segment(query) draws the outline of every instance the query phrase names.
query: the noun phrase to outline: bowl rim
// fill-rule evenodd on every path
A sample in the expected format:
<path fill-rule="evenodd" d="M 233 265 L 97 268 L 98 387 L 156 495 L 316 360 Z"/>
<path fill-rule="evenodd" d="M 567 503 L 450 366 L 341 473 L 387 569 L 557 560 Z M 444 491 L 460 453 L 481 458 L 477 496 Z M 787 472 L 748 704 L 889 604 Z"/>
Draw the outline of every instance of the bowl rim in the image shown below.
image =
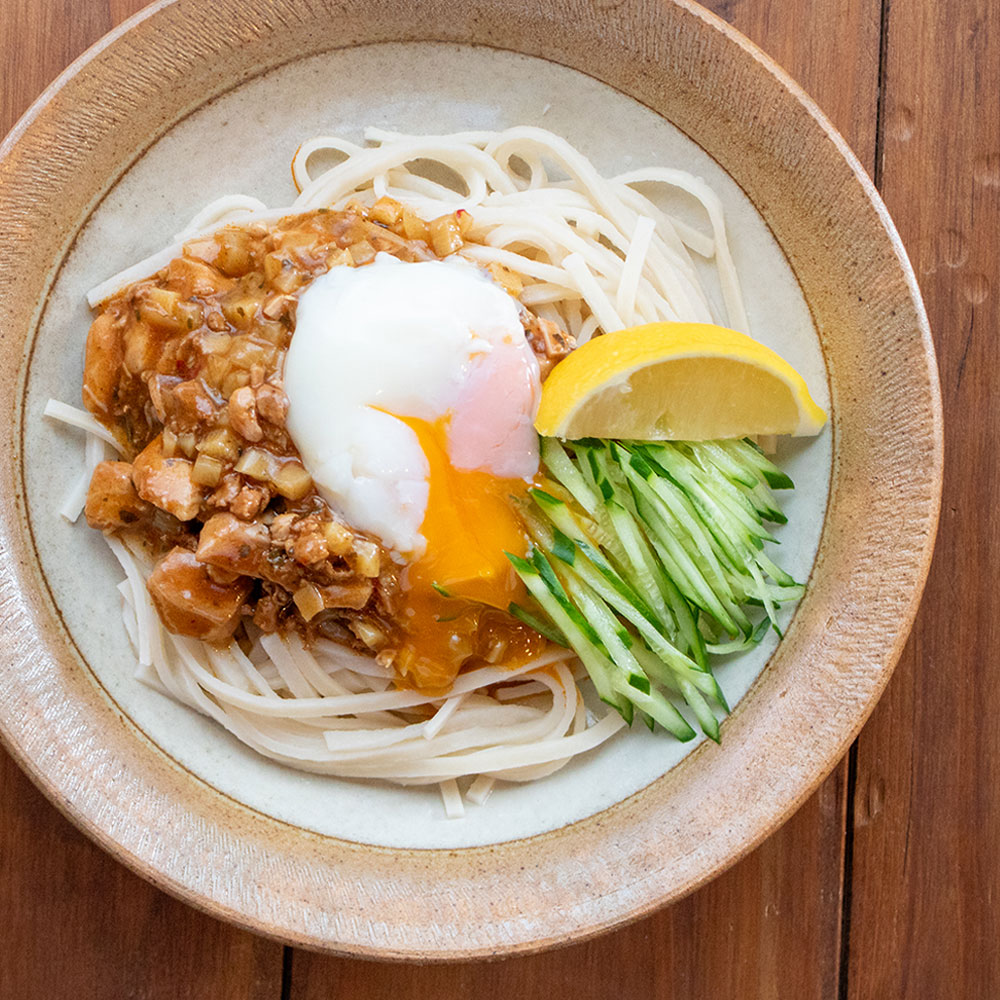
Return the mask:
<path fill-rule="evenodd" d="M 637 919 L 695 890 L 751 851 L 787 819 L 829 774 L 860 730 L 886 684 L 909 633 L 929 569 L 940 506 L 943 458 L 941 401 L 932 341 L 916 280 L 899 237 L 878 192 L 849 147 L 812 100 L 768 56 L 720 18 L 689 0 L 663 0 L 662 9 L 687 19 L 691 31 L 723 36 L 727 50 L 741 49 L 750 73 L 763 74 L 803 108 L 819 139 L 829 142 L 876 216 L 901 279 L 927 376 L 921 413 L 926 425 L 928 463 L 922 485 L 929 505 L 922 515 L 922 534 L 912 552 L 891 643 L 883 649 L 877 672 L 847 724 L 839 726 L 837 743 L 803 765 L 794 791 L 763 823 L 758 821 L 723 858 L 696 857 L 691 877 L 670 893 L 626 894 L 620 901 L 612 889 L 591 900 L 572 900 L 581 912 L 571 927 L 535 927 L 519 939 L 482 939 L 471 945 L 450 946 L 437 939 L 410 935 L 405 941 L 380 942 L 370 928 L 351 940 L 333 936 L 314 912 L 309 922 L 280 911 L 281 899 L 269 900 L 271 917 L 251 912 L 239 886 L 221 896 L 208 894 L 185 874 L 176 854 L 169 862 L 140 850 L 125 836 L 128 814 L 115 813 L 122 803 L 82 799 L 88 792 L 75 787 L 54 757 L 42 755 L 0 706 L 0 740 L 44 794 L 78 827 L 141 877 L 207 913 L 292 945 L 359 957 L 442 961 L 527 953 L 582 940 Z M 120 69 L 102 64 L 123 40 L 136 48 L 149 43 L 171 12 L 182 18 L 199 7 L 199 0 L 157 0 L 116 27 L 70 64 L 29 108 L 0 145 L 0 210 L 5 186 L 13 183 L 5 169 L 27 147 L 47 141 L 44 124 L 59 121 L 68 109 L 57 106 L 75 81 Z M 28 649 L 58 657 L 59 625 L 50 624 L 45 638 L 8 631 L 12 620 L 45 621 L 52 611 L 22 561 L 31 549 L 17 532 L 23 517 L 19 496 L 0 501 L 0 620 L 6 628 L 0 646 L 10 659 L 22 661 Z M 649 799 L 647 788 L 603 813 L 558 831 L 491 847 L 412 851 L 356 845 L 358 852 L 391 863 L 395 856 L 469 855 L 463 877 L 478 879 L 479 886 L 494 884 L 483 869 L 500 856 L 546 840 L 550 853 L 554 840 L 572 828 L 587 828 L 591 843 L 610 844 L 600 827 L 610 812 L 627 834 L 637 822 L 637 799 Z M 176 796 L 182 810 L 206 822 L 212 800 L 224 796 L 207 786 L 192 794 L 190 774 L 169 761 L 98 692 L 92 692 L 87 710 L 124 725 L 130 741 L 145 754 L 144 775 L 155 774 L 161 795 Z M 259 849 L 274 851 L 274 864 L 258 869 L 280 879 L 289 862 L 283 837 L 295 837 L 297 859 L 302 865 L 319 864 L 328 838 L 295 828 L 229 800 L 225 810 L 227 823 L 254 827 Z M 24 389 L 21 375 L 0 382 L 4 405 L 20 404 Z M 214 833 L 216 852 L 235 850 L 226 831 Z M 687 769 L 712 750 L 702 746 L 678 766 Z M 542 877 L 551 857 L 534 858 L 535 876 Z M 478 0 L 477 9 L 503 7 L 507 0 Z M 653 784 L 662 790 L 676 781 L 673 772 Z M 756 683 L 740 706 L 760 697 Z M 454 888 L 463 906 L 470 905 L 466 893 Z M 423 918 L 433 921 L 435 905 L 428 905 Z M 9 470 L 14 456 L 8 451 L 2 456 Z M 618 5 L 634 13 L 642 3 Z M 128 755 L 115 759 L 120 766 L 129 767 Z M 0 308 L 9 288 L 0 284 Z M 26 335 L 35 333 L 36 312 Z M 190 842 L 180 845 L 186 852 L 197 848 Z M 11 593 L 24 588 L 18 602 Z M 647 6 L 650 19 L 658 13 Z"/>

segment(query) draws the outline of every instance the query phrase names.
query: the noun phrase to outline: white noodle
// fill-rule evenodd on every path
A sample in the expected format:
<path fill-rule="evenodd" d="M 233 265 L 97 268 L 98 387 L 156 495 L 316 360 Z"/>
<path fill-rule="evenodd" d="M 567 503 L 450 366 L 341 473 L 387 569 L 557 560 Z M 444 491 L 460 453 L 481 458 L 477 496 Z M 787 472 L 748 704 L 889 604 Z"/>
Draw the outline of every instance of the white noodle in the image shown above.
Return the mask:
<path fill-rule="evenodd" d="M 75 523 L 84 507 L 90 482 L 95 468 L 106 458 L 106 442 L 101 438 L 91 433 L 87 433 L 85 449 L 85 466 L 75 483 L 70 493 L 59 510 L 59 514 L 70 523 Z"/>
<path fill-rule="evenodd" d="M 267 211 L 259 201 L 244 195 L 228 196 L 207 206 L 180 235 L 186 240 L 238 221 L 265 221 L 318 207 L 341 207 L 353 199 L 368 204 L 387 194 L 427 219 L 462 208 L 472 212 L 474 227 L 461 254 L 481 264 L 500 263 L 528 278 L 522 301 L 531 305 L 557 304 L 557 316 L 572 333 L 587 337 L 614 329 L 658 320 L 715 321 L 708 299 L 689 258 L 688 250 L 716 263 L 726 314 L 718 319 L 745 332 L 747 321 L 718 197 L 702 179 L 675 168 L 650 167 L 603 179 L 584 156 L 555 134 L 535 127 L 518 127 L 499 132 L 480 130 L 441 136 L 412 136 L 373 127 L 366 130 L 367 147 L 330 135 L 304 141 L 293 159 L 293 177 L 301 193 L 290 207 Z M 663 184 L 694 197 L 704 211 L 712 233 L 708 235 L 663 211 L 633 185 Z M 88 297 L 93 306 L 129 283 L 157 271 L 183 250 L 181 241 L 97 286 Z M 308 167 L 319 153 L 342 161 L 314 176 Z M 583 292 L 584 313 L 568 301 Z M 569 289 L 569 297 L 559 300 L 556 289 Z M 651 219 L 655 228 L 651 234 L 641 219 Z"/>
<path fill-rule="evenodd" d="M 713 321 L 712 306 L 689 254 L 715 262 L 728 325 L 746 331 L 746 315 L 727 241 L 720 200 L 703 180 L 679 170 L 655 167 L 605 178 L 568 142 L 540 128 L 520 127 L 500 131 L 472 131 L 441 136 L 412 136 L 376 128 L 365 130 L 366 147 L 332 135 L 304 141 L 293 158 L 292 173 L 299 196 L 286 208 L 270 209 L 252 196 L 230 195 L 209 204 L 176 236 L 174 244 L 97 285 L 87 297 L 93 307 L 133 282 L 149 277 L 182 253 L 184 243 L 236 222 L 269 222 L 294 213 L 392 197 L 426 221 L 459 209 L 470 210 L 473 225 L 459 254 L 480 265 L 503 265 L 522 279 L 521 301 L 541 317 L 562 324 L 580 343 L 602 333 L 657 320 Z M 307 649 L 298 638 L 264 634 L 254 639 L 247 655 L 234 641 L 225 649 L 164 633 L 143 582 L 150 568 L 116 538 L 107 540 L 127 576 L 121 587 L 126 630 L 138 651 L 140 678 L 211 717 L 259 753 L 299 768 L 326 774 L 383 779 L 405 784 L 437 784 L 448 816 L 461 816 L 465 808 L 457 779 L 475 775 L 464 798 L 483 804 L 498 780 L 534 781 L 598 746 L 625 725 L 615 712 L 591 719 L 575 682 L 586 675 L 570 651 L 553 650 L 515 669 L 484 667 L 460 674 L 445 697 L 394 687 L 392 672 L 372 658 L 322 638 Z M 72 521 L 79 513 L 93 466 L 104 457 L 103 441 L 122 451 L 110 433 L 87 413 L 51 400 L 44 413 L 89 432 L 86 469 L 60 513 Z M 710 232 L 704 232 L 668 214 L 635 186 L 664 184 L 693 197 L 704 212 Z M 322 160 L 327 169 L 310 172 Z"/>
<path fill-rule="evenodd" d="M 495 785 L 496 779 L 488 775 L 479 775 L 473 782 L 466 793 L 466 799 L 471 802 L 477 805 L 483 805 L 489 797 Z"/>
<path fill-rule="evenodd" d="M 95 286 L 86 295 L 89 306 L 95 308 L 132 283 L 154 275 L 183 253 L 185 243 L 197 237 L 208 235 L 226 225 L 253 222 L 275 222 L 289 213 L 286 209 L 268 210 L 262 202 L 248 196 L 238 195 L 223 197 L 209 204 L 176 236 L 171 244 Z"/>
<path fill-rule="evenodd" d="M 527 682 L 527 683 L 511 686 L 500 687 L 497 691 L 496 696 L 497 700 L 502 701 L 516 700 L 538 694 L 544 693 L 544 686 L 534 682 Z"/>
<path fill-rule="evenodd" d="M 449 779 L 440 783 L 439 786 L 446 814 L 449 819 L 462 818 L 465 814 L 463 799 L 456 780 Z"/>
<path fill-rule="evenodd" d="M 113 447 L 120 455 L 123 451 L 122 446 L 106 428 L 102 425 L 89 413 L 54 399 L 49 399 L 46 404 L 42 416 L 79 428 L 95 436 Z"/>
<path fill-rule="evenodd" d="M 599 324 L 606 333 L 624 328 L 624 324 L 614 308 L 609 298 L 601 288 L 582 257 L 574 253 L 566 256 L 563 261 L 565 269 L 573 279 L 578 289 L 590 307 Z"/>
<path fill-rule="evenodd" d="M 616 304 L 619 315 L 633 315 L 635 307 L 636 295 L 655 228 L 655 221 L 648 216 L 640 216 L 636 222 L 621 275 L 616 296 Z"/>
<path fill-rule="evenodd" d="M 444 725 L 458 709 L 464 699 L 465 695 L 459 695 L 446 700 L 428 723 L 426 723 L 422 734 L 425 739 L 433 739 L 441 730 Z"/>
<path fill-rule="evenodd" d="M 143 579 L 138 567 L 123 543 L 116 538 L 107 535 L 106 540 L 108 545 L 125 572 L 132 594 L 130 604 L 135 614 L 138 637 L 138 653 L 140 666 L 147 666 L 153 663 L 151 649 L 149 619 L 146 613 L 148 603 Z"/>
<path fill-rule="evenodd" d="M 257 751 L 279 761 L 327 774 L 388 779 L 408 783 L 443 783 L 480 771 L 479 763 L 509 780 L 527 780 L 531 769 L 553 770 L 577 753 L 593 748 L 620 728 L 620 719 L 579 731 L 579 697 L 571 671 L 565 665 L 571 653 L 555 649 L 516 669 L 484 667 L 460 676 L 444 701 L 412 691 L 372 690 L 372 682 L 381 687 L 382 669 L 372 660 L 325 641 L 306 651 L 297 637 L 262 636 L 259 641 L 289 697 L 279 697 L 235 643 L 225 650 L 179 636 L 168 636 L 174 656 L 162 650 L 162 632 L 143 583 L 143 569 L 122 542 L 109 537 L 109 545 L 127 573 L 122 589 L 127 630 L 139 645 L 140 662 L 153 665 L 139 675 L 216 720 Z M 500 700 L 490 692 L 498 684 L 521 678 L 529 685 L 533 699 L 549 697 L 548 708 Z M 318 694 L 321 689 L 344 691 L 332 676 L 351 673 L 357 692 Z M 434 712 L 425 722 L 408 722 L 395 713 L 421 710 Z M 347 671 L 341 664 L 344 658 L 365 663 L 366 672 Z M 459 801 L 457 786 L 446 794 L 453 810 Z"/>
<path fill-rule="evenodd" d="M 227 195 L 213 201 L 199 212 L 182 231 L 174 236 L 174 242 L 184 242 L 217 226 L 224 221 L 228 223 L 237 215 L 257 218 L 259 213 L 267 213 L 267 205 L 252 196 L 240 195 Z"/>

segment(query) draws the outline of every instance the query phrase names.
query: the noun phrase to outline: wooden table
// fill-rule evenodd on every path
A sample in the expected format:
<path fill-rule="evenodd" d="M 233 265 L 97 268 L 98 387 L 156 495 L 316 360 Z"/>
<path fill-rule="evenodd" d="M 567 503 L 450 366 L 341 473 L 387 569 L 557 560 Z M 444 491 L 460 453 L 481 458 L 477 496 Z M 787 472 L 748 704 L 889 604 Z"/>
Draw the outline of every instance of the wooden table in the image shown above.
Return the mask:
<path fill-rule="evenodd" d="M 151 887 L 95 847 L 51 806 L 4 754 L 0 759 L 0 999 L 89 998 L 308 1000 L 312 998 L 554 998 L 807 998 L 989 1000 L 1000 996 L 1000 689 L 996 667 L 1000 636 L 995 571 L 1000 562 L 1000 520 L 991 505 L 1000 495 L 994 442 L 1000 430 L 1000 400 L 991 380 L 1000 370 L 1000 0 L 711 0 L 709 6 L 762 46 L 814 96 L 872 174 L 898 225 L 921 283 L 937 345 L 946 415 L 946 478 L 939 543 L 919 619 L 889 689 L 847 758 L 789 823 L 743 862 L 688 899 L 616 934 L 549 954 L 491 964 L 409 967 L 328 958 L 285 948 L 210 919 Z M 143 0 L 0 0 L 0 134 L 5 133 L 41 90 L 83 49 L 143 5 Z"/>

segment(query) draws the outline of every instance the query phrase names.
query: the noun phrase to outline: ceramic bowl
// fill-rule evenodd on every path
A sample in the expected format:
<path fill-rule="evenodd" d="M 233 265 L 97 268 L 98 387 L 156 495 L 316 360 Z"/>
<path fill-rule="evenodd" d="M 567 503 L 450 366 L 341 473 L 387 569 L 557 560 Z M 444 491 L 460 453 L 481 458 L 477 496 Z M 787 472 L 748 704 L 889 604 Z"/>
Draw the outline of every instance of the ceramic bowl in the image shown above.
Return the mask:
<path fill-rule="evenodd" d="M 847 148 L 807 97 L 745 39 L 693 4 L 425 0 L 406 9 L 393 3 L 320 0 L 178 0 L 153 4 L 79 59 L 32 108 L 0 148 L 0 357 L 0 406 L 14 433 L 0 448 L 7 488 L 0 499 L 1 734 L 23 767 L 66 814 L 125 863 L 174 894 L 219 916 L 295 944 L 369 957 L 447 959 L 521 952 L 592 935 L 680 897 L 731 864 L 781 824 L 841 758 L 883 689 L 911 624 L 928 566 L 937 519 L 941 471 L 940 405 L 932 346 L 912 272 L 878 195 Z M 607 172 L 651 162 L 681 166 L 705 177 L 724 200 L 753 332 L 794 361 L 832 415 L 819 440 L 783 446 L 781 461 L 798 483 L 782 538 L 784 561 L 809 587 L 781 641 L 722 665 L 718 675 L 736 710 L 723 726 L 723 744 L 682 748 L 662 735 L 630 732 L 541 783 L 503 788 L 460 821 L 448 821 L 432 793 L 307 776 L 258 759 L 207 721 L 138 684 L 117 609 L 116 568 L 91 531 L 62 522 L 55 510 L 82 462 L 78 438 L 40 418 L 48 396 L 77 402 L 88 316 L 82 297 L 88 286 L 166 244 L 202 204 L 227 191 L 243 191 L 278 206 L 292 201 L 288 162 L 300 140 L 326 130 L 357 138 L 366 124 L 423 132 L 536 123 L 564 134 Z"/>

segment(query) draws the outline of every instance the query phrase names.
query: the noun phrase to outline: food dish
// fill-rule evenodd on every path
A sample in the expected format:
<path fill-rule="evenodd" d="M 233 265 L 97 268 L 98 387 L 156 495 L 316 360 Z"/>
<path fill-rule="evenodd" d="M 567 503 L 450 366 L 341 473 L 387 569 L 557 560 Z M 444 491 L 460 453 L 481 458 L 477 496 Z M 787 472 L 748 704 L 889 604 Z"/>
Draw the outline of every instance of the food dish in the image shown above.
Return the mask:
<path fill-rule="evenodd" d="M 748 323 L 718 196 L 704 181 L 678 169 L 641 169 L 607 180 L 565 139 L 535 126 L 412 137 L 368 129 L 369 147 L 330 137 L 304 142 L 291 163 L 299 198 L 281 211 L 235 194 L 204 208 L 174 246 L 100 284 L 87 295 L 97 312 L 87 338 L 81 396 L 92 416 L 52 401 L 45 413 L 89 429 L 87 469 L 62 514 L 102 531 L 124 571 L 125 626 L 138 656 L 140 680 L 215 719 L 259 754 L 306 771 L 417 784 L 438 781 L 450 816 L 463 814 L 461 778 L 472 801 L 482 804 L 497 779 L 528 781 L 546 777 L 638 717 L 687 741 L 700 729 L 718 741 L 717 708 L 729 710 L 709 656 L 752 649 L 802 588 L 762 552 L 775 539 L 762 521 L 785 522 L 767 487 L 792 487 L 784 474 L 739 440 L 661 445 L 634 439 L 804 431 L 799 417 L 782 424 L 788 390 L 752 367 L 767 350 L 745 335 L 696 320 Z M 561 376 L 633 344 L 660 364 L 689 371 L 699 344 L 750 353 L 748 363 L 706 355 L 717 374 L 736 372 L 732 389 L 681 380 L 664 393 L 660 366 L 606 384 L 616 439 L 601 447 L 537 435 L 533 423 Z M 665 212 L 637 186 L 652 181 L 694 197 L 710 223 L 710 235 Z M 713 266 L 725 307 L 711 305 L 691 253 Z M 826 421 L 799 376 L 775 355 L 815 413 L 812 434 Z M 615 715 L 584 705 L 583 672 Z M 312 178 L 307 163 L 323 151 L 345 158 Z M 621 421 L 641 408 L 652 403 L 648 427 Z M 587 431 L 561 438 L 607 437 L 598 416 Z M 776 412 L 749 417 L 778 388 Z M 745 614 L 747 599 L 762 605 L 764 616 Z"/>
<path fill-rule="evenodd" d="M 69 747 L 45 723 L 33 685 L 65 687 L 58 724 L 80 734 L 79 711 L 106 720 L 115 712 L 101 688 L 71 680 L 80 668 L 53 627 L 34 633 L 35 654 L 44 649 L 45 674 L 10 659 L 20 670 L 5 677 L 52 750 L 42 753 L 31 729 L 4 712 L 3 731 L 32 770 L 88 826 L 186 898 L 198 899 L 258 928 L 358 953 L 456 955 L 530 946 L 598 930 L 691 887 L 770 829 L 820 776 L 860 722 L 880 687 L 913 605 L 933 525 L 937 469 L 935 400 L 907 274 L 861 180 L 813 116 L 752 54 L 685 7 L 669 7 L 661 25 L 631 23 L 641 16 L 629 8 L 616 12 L 619 38 L 672 39 L 667 75 L 627 73 L 596 44 L 604 31 L 583 11 L 564 43 L 545 42 L 547 56 L 587 66 L 665 113 L 719 157 L 761 208 L 799 276 L 823 337 L 835 392 L 853 383 L 873 390 L 840 396 L 836 409 L 837 467 L 820 564 L 812 588 L 766 678 L 732 719 L 724 754 L 698 753 L 669 777 L 603 813 L 599 823 L 582 820 L 557 833 L 478 851 L 391 851 L 391 876 L 375 875 L 387 899 L 418 898 L 418 908 L 368 910 L 368 918 L 390 922 L 394 943 L 379 944 L 346 914 L 359 912 L 351 894 L 372 875 L 372 850 L 331 837 L 320 839 L 247 810 L 180 771 L 132 729 L 99 725 L 102 739 Z M 130 799 L 153 811 L 169 810 L 173 845 L 153 862 L 132 834 L 137 807 L 118 797 L 138 786 L 157 792 Z M 754 90 L 763 107 L 784 99 L 782 125 L 726 116 L 727 136 L 709 110 L 725 94 Z M 179 866 L 187 836 L 205 820 L 198 850 L 207 861 L 231 850 L 233 878 L 221 889 L 209 889 L 196 871 Z M 512 46 L 538 52 L 544 33 L 531 10 L 505 31 L 485 7 L 478 13 Z M 94 755 L 117 761 L 118 782 L 69 794 L 67 767 L 106 774 Z M 457 899 L 491 898 L 492 919 L 462 919 L 461 944 L 447 944 Z M 874 468 L 889 476 L 901 461 L 917 478 L 899 477 L 905 493 L 873 496 L 858 486 Z M 22 187 L 10 188 L 10 177 L 37 177 L 17 144 L 7 159 L 3 197 L 30 201 Z M 22 269 L 58 255 L 44 227 L 34 228 L 35 250 L 15 258 Z M 913 352 L 894 356 L 896 379 L 877 392 L 879 358 L 908 336 Z M 254 865 L 276 907 L 266 914 L 240 889 Z M 112 144 L 87 163 L 97 191 L 115 173 Z M 176 108 L 213 89 L 193 77 L 180 88 L 160 87 Z M 650 867 L 653 843 L 677 844 L 688 862 Z M 16 578 L 36 615 L 47 616 L 44 591 L 22 574 Z M 563 889 L 560 901 L 518 879 L 519 865 Z M 160 12 L 157 43 L 182 25 L 183 15 L 169 5 Z M 472 38 L 435 8 L 428 24 L 458 40 Z M 875 550 L 903 555 L 873 577 L 858 571 L 859 562 L 875 565 Z M 720 85 L 691 89 L 684 76 L 696 64 Z M 566 866 L 588 856 L 586 897 Z M 268 34 L 266 48 L 241 55 L 273 66 L 276 36 Z M 909 401 L 908 439 L 893 437 L 902 398 Z M 4 531 L 15 553 L 27 552 L 16 519 Z M 818 212 L 835 223 L 820 239 L 806 221 Z M 787 733 L 800 731 L 808 725 L 814 738 L 791 753 Z M 866 455 L 850 444 L 854 427 L 868 429 Z M 71 196 L 61 202 L 63 213 L 77 220 L 83 206 Z M 501 872 L 508 893 L 489 889 L 487 871 Z M 349 19 L 341 38 L 374 37 Z M 133 125 L 160 128 L 133 103 Z M 906 504 L 907 518 L 887 516 L 880 504 Z M 49 342 L 40 336 L 32 364 L 37 374 Z M 22 295 L 36 302 L 38 280 L 23 278 Z M 800 192 L 814 208 L 804 213 L 797 193 L 790 205 L 779 193 Z M 827 211 L 823 192 L 836 190 L 838 209 Z M 650 53 L 629 52 L 633 66 L 645 66 Z M 675 57 L 693 50 L 708 54 L 708 62 Z M 338 875 L 310 892 L 332 864 Z M 59 591 L 61 578 L 47 567 L 48 584 Z M 744 160 L 724 150 L 759 150 Z M 849 600 L 835 580 L 852 580 Z M 835 290 L 821 276 L 837 274 Z M 850 621 L 850 642 L 839 623 Z"/>

